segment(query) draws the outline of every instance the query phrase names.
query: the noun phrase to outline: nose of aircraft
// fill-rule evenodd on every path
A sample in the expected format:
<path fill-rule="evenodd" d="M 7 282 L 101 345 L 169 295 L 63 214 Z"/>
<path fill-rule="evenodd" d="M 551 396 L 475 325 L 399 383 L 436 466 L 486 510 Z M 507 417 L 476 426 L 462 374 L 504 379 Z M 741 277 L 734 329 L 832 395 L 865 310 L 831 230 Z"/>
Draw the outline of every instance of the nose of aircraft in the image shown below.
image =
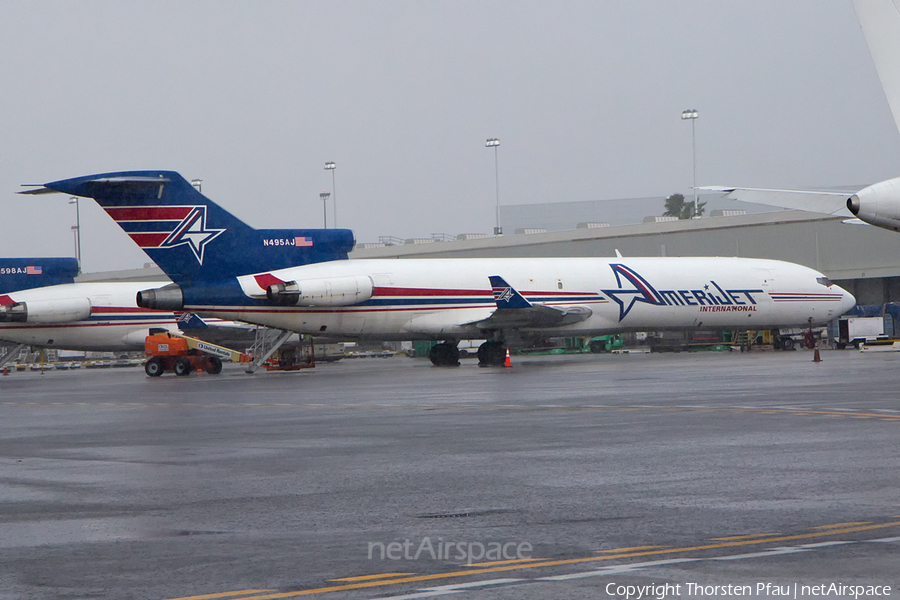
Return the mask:
<path fill-rule="evenodd" d="M 840 314 L 843 314 L 855 306 L 856 302 L 855 298 L 853 295 L 839 286 L 835 285 L 833 287 L 842 294 L 841 298 L 840 309 Z"/>

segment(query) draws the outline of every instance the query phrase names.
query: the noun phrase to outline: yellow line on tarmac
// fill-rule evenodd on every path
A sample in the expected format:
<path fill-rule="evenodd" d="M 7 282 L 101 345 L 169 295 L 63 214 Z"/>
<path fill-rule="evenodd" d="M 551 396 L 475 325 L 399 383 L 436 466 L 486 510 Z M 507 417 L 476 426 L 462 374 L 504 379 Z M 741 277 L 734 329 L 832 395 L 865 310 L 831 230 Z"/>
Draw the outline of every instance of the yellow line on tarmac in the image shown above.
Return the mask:
<path fill-rule="evenodd" d="M 209 600 L 234 596 L 244 596 L 250 594 L 255 594 L 273 591 L 269 589 L 251 589 L 249 590 L 242 590 L 210 594 L 190 596 L 170 599 L 168 600 Z"/>
<path fill-rule="evenodd" d="M 637 546 L 639 547 L 621 548 L 610 549 L 606 550 L 594 551 L 596 553 L 605 553 L 626 552 L 633 551 L 654 549 L 659 548 L 664 548 L 664 546 Z"/>
<path fill-rule="evenodd" d="M 880 524 L 830 530 L 796 535 L 709 544 L 697 546 L 598 556 L 550 561 L 543 561 L 493 567 L 475 570 L 456 571 L 386 580 L 370 581 L 311 589 L 247 597 L 240 600 L 269 600 L 367 588 L 471 576 L 475 574 L 491 573 L 593 562 L 616 559 L 668 554 L 753 545 L 766 543 L 790 541 L 891 528 L 900 526 L 900 521 Z"/>
<path fill-rule="evenodd" d="M 331 579 L 327 581 L 359 581 L 379 579 L 391 577 L 415 575 L 415 573 L 392 572 L 394 573 L 385 573 L 369 575 L 351 577 Z"/>
<path fill-rule="evenodd" d="M 710 538 L 711 541 L 724 541 L 737 540 L 757 538 L 763 537 L 776 536 L 781 534 L 775 533 L 768 533 L 764 534 L 752 534 L 748 535 L 734 536 L 714 538 Z"/>
<path fill-rule="evenodd" d="M 543 561 L 548 559 L 532 558 L 528 558 L 524 559 L 519 559 L 500 561 L 495 561 L 479 563 L 474 563 L 464 566 L 477 567 L 490 566 L 520 563 L 538 561 Z"/>
<path fill-rule="evenodd" d="M 870 522 L 848 522 L 846 523 L 842 523 L 826 525 L 814 527 L 810 529 L 833 529 L 852 526 L 865 525 L 872 523 Z"/>

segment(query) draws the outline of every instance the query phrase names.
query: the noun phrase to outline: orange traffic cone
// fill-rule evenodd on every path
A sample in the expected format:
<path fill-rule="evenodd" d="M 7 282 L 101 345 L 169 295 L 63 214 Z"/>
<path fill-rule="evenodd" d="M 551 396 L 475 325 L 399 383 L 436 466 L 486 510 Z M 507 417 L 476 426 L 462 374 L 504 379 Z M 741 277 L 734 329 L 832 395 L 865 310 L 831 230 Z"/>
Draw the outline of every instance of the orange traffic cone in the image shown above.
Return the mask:
<path fill-rule="evenodd" d="M 513 365 L 511 365 L 510 354 L 509 350 L 507 347 L 506 352 L 504 367 L 509 368 Z"/>
<path fill-rule="evenodd" d="M 818 347 L 816 347 L 814 351 L 814 355 L 813 362 L 817 363 L 821 362 L 820 352 Z"/>

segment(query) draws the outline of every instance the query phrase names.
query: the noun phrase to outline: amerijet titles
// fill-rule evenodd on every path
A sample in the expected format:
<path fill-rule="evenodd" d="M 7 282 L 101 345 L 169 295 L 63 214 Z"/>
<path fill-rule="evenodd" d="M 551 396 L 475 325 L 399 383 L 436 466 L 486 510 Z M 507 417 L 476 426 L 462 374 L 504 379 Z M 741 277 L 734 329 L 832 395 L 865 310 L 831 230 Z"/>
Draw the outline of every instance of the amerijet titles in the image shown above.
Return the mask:
<path fill-rule="evenodd" d="M 619 322 L 623 320 L 637 302 L 658 306 L 699 306 L 701 312 L 751 312 L 756 311 L 757 302 L 753 295 L 766 293 L 761 289 L 739 289 L 725 290 L 714 281 L 704 284 L 702 289 L 688 290 L 656 290 L 650 283 L 634 270 L 623 264 L 609 264 L 616 277 L 618 289 L 601 290 L 619 305 Z"/>

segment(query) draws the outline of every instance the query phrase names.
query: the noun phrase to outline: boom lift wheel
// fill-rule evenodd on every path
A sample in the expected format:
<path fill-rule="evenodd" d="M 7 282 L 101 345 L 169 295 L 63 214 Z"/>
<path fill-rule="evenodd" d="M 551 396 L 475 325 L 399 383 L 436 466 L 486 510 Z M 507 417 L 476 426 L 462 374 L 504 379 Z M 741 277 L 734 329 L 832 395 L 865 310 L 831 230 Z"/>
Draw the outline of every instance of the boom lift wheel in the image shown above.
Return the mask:
<path fill-rule="evenodd" d="M 175 360 L 174 370 L 175 374 L 179 376 L 186 376 L 190 375 L 192 368 L 191 363 L 189 359 L 185 357 L 180 357 Z"/>
<path fill-rule="evenodd" d="M 146 374 L 151 377 L 157 377 L 163 374 L 165 367 L 163 361 L 158 357 L 152 357 L 146 361 L 144 366 Z"/>
<path fill-rule="evenodd" d="M 222 361 L 217 357 L 212 356 L 209 360 L 209 365 L 206 369 L 207 373 L 215 375 L 221 373 L 222 369 Z"/>

